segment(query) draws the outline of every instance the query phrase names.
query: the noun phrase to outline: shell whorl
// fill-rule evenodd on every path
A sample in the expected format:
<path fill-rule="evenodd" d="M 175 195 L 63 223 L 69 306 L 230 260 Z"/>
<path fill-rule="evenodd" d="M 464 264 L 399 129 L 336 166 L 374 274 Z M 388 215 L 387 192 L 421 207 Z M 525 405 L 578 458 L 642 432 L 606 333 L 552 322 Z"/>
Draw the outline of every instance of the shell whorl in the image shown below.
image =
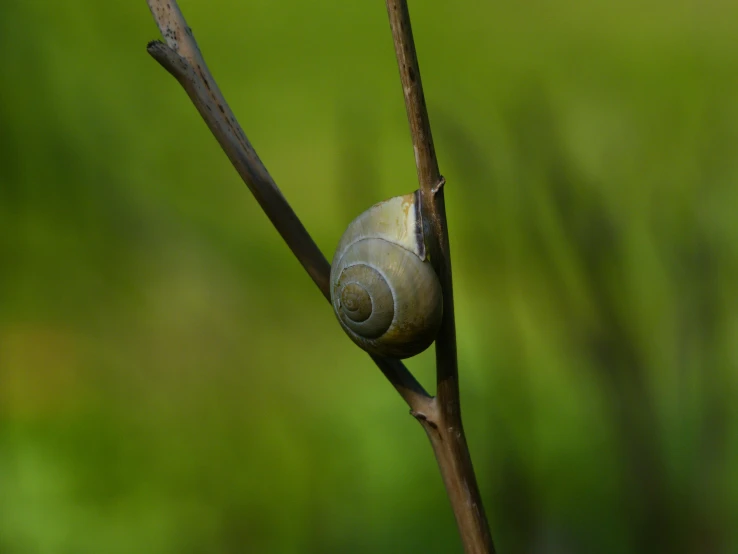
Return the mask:
<path fill-rule="evenodd" d="M 418 192 L 385 200 L 373 206 L 359 216 L 350 224 L 339 243 L 331 268 L 331 298 L 334 310 L 344 330 L 354 342 L 370 353 L 400 358 L 410 357 L 423 351 L 433 342 L 442 318 L 442 298 L 440 284 L 426 257 Z"/>

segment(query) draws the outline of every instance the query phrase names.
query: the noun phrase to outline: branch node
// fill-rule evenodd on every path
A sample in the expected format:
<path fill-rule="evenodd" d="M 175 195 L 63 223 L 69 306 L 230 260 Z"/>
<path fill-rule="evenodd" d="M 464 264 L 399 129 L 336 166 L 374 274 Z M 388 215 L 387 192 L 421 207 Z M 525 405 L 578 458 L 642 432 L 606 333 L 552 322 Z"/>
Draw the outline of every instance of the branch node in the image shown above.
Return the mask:
<path fill-rule="evenodd" d="M 439 193 L 446 182 L 445 177 L 441 175 L 436 183 L 431 190 L 432 193 L 434 197 Z"/>
<path fill-rule="evenodd" d="M 423 413 L 419 411 L 411 410 L 409 411 L 410 415 L 414 417 L 416 419 L 421 421 L 425 421 L 428 417 Z"/>

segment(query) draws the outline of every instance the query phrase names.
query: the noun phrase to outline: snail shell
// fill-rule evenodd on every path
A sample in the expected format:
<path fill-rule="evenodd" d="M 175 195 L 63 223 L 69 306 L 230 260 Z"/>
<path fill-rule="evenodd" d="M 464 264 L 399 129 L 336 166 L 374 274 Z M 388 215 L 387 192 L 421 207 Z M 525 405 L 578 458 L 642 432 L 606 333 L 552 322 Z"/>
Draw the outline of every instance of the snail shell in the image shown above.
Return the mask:
<path fill-rule="evenodd" d="M 426 255 L 421 214 L 419 192 L 384 200 L 371 207 L 351 222 L 340 241 L 333 259 L 330 277 L 332 305 L 342 328 L 356 344 L 371 354 L 399 358 L 407 358 L 418 354 L 428 348 L 436 337 L 443 314 L 442 291 L 439 281 Z"/>

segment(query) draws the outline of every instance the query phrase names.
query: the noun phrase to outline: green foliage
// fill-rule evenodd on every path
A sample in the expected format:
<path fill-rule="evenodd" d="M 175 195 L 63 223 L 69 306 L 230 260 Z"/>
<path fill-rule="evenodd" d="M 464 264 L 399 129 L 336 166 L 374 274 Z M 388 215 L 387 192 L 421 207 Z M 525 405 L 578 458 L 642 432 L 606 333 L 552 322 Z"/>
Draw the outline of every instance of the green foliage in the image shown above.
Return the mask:
<path fill-rule="evenodd" d="M 453 552 L 461 547 L 427 440 L 377 369 L 343 334 L 329 308 L 257 206 L 180 88 L 144 51 L 157 31 L 144 3 L 85 2 L 0 3 L 0 126 L 3 136 L 0 158 L 0 551 L 11 554 L 303 552 Z M 468 436 L 497 547 L 502 552 L 736 552 L 738 500 L 738 403 L 738 318 L 738 156 L 736 8 L 723 2 L 681 7 L 663 0 L 587 3 L 568 1 L 551 4 L 414 2 L 410 9 L 446 192 L 454 267 L 463 403 Z M 383 2 L 183 2 L 182 8 L 224 93 L 279 186 L 329 258 L 347 222 L 372 203 L 416 188 L 415 169 Z M 408 363 L 428 387 L 432 382 L 432 351 Z"/>

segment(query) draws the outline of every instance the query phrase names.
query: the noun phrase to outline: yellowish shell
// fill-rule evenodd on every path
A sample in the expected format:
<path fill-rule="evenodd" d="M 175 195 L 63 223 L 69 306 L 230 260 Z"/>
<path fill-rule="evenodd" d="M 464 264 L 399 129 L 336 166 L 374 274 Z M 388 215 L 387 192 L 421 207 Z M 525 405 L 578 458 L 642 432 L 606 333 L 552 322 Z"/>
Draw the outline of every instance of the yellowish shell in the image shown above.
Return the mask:
<path fill-rule="evenodd" d="M 333 260 L 330 279 L 332 304 L 341 326 L 353 341 L 369 353 L 396 358 L 411 357 L 427 349 L 435 338 L 442 319 L 442 294 L 439 281 L 426 256 L 418 192 L 385 200 L 373 206 L 357 217 L 348 227 L 340 241 Z"/>

